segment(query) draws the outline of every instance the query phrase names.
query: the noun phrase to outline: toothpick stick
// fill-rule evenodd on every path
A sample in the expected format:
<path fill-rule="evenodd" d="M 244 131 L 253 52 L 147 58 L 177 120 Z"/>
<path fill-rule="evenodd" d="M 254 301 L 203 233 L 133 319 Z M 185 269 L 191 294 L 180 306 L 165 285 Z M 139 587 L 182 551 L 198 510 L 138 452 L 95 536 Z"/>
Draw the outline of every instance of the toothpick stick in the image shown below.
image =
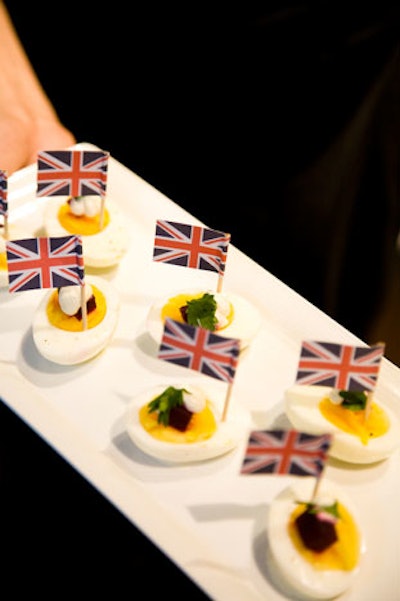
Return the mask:
<path fill-rule="evenodd" d="M 311 499 L 312 504 L 316 500 L 321 480 L 322 480 L 322 476 L 325 470 L 326 464 L 325 465 L 325 461 L 328 457 L 326 455 L 321 469 L 316 477 L 316 480 L 314 488 Z"/>
<path fill-rule="evenodd" d="M 373 400 L 373 391 L 365 391 L 365 393 L 367 397 L 366 403 L 364 411 L 364 422 L 366 422 L 367 421 L 370 414 L 372 402 Z"/>
<path fill-rule="evenodd" d="M 224 275 L 223 274 L 219 274 L 217 288 L 217 293 L 220 293 L 222 291 L 223 279 Z"/>
<path fill-rule="evenodd" d="M 314 502 L 317 496 L 321 478 L 321 473 L 320 475 L 316 477 L 316 481 L 314 487 L 311 499 L 311 502 Z"/>
<path fill-rule="evenodd" d="M 8 216 L 6 213 L 4 216 L 4 236 L 5 240 L 8 240 L 9 238 L 9 231 L 8 220 Z"/>
<path fill-rule="evenodd" d="M 85 285 L 84 283 L 81 287 L 81 303 L 82 323 L 82 329 L 85 330 L 87 329 L 87 308 L 85 290 Z"/>
<path fill-rule="evenodd" d="M 223 423 L 226 419 L 229 404 L 232 391 L 233 382 L 228 385 L 227 394 L 225 400 L 225 402 L 222 416 L 221 420 Z"/>
<path fill-rule="evenodd" d="M 105 199 L 103 196 L 101 199 L 101 205 L 99 221 L 99 228 L 100 232 L 103 228 L 104 222 Z"/>

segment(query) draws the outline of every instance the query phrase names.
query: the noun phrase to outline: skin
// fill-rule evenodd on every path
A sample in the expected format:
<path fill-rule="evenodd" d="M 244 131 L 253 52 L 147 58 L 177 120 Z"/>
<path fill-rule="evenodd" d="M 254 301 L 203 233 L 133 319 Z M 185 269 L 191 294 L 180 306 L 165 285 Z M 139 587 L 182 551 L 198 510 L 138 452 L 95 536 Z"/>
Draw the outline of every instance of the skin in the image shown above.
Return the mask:
<path fill-rule="evenodd" d="M 0 168 L 10 174 L 19 169 L 33 163 L 37 160 L 37 154 L 41 149 L 53 150 L 66 148 L 76 143 L 74 135 L 61 123 L 53 106 L 36 75 L 19 38 L 4 3 L 0 0 L 0 71 L 1 75 L 0 98 Z"/>

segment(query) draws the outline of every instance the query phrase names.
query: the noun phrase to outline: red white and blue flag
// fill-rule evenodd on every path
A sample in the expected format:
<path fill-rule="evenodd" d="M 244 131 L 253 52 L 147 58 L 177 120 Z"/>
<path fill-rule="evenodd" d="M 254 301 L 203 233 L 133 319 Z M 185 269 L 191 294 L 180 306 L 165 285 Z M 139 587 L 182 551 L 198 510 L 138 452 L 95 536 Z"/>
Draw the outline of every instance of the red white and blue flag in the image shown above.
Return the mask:
<path fill-rule="evenodd" d="M 60 195 L 75 197 L 90 195 L 97 195 L 104 199 L 106 192 L 109 153 L 102 151 L 75 150 L 67 151 L 42 151 L 38 153 L 37 186 L 37 197 Z"/>
<path fill-rule="evenodd" d="M 241 470 L 241 474 L 275 474 L 279 475 L 290 474 L 298 476 L 314 476 L 319 477 L 325 465 L 332 440 L 332 434 L 313 435 L 293 430 L 255 430 L 250 433 Z"/>
<path fill-rule="evenodd" d="M 153 255 L 153 261 L 198 269 L 214 271 L 221 275 L 224 273 L 228 248 L 230 241 L 230 234 L 199 226 L 157 219 Z"/>
<path fill-rule="evenodd" d="M 9 292 L 24 291 L 39 288 L 55 288 L 64 286 L 84 284 L 84 269 L 82 249 L 82 241 L 80 236 L 69 236 L 48 238 L 44 237 L 9 241 L 6 242 L 6 249 L 8 268 Z"/>
<path fill-rule="evenodd" d="M 232 339 L 218 335 L 204 328 L 190 325 L 176 321 L 170 318 L 166 318 L 162 340 L 158 352 L 158 358 L 202 373 L 209 376 L 229 383 L 233 382 L 237 366 L 240 347 L 240 340 Z"/>
<path fill-rule="evenodd" d="M 303 341 L 301 351 L 295 383 L 303 385 L 319 385 L 332 387 L 340 390 L 353 391 L 370 391 L 374 390 L 377 380 L 384 349 L 384 345 L 377 345 L 370 347 L 360 347 L 327 342 L 309 341 Z"/>
<path fill-rule="evenodd" d="M 8 212 L 8 204 L 7 199 L 8 185 L 7 175 L 5 171 L 0 170 L 0 215 L 7 216 Z"/>

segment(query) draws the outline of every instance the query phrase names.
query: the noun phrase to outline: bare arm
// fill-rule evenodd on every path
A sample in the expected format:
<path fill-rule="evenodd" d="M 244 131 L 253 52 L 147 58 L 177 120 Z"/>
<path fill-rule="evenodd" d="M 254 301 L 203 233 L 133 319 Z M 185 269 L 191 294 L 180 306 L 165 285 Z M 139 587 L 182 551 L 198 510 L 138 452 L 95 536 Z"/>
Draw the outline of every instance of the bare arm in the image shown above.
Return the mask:
<path fill-rule="evenodd" d="M 0 169 L 5 170 L 8 174 L 35 161 L 39 150 L 65 148 L 75 143 L 75 139 L 72 133 L 64 127 L 38 79 L 19 39 L 4 3 L 0 0 L 0 159 Z"/>

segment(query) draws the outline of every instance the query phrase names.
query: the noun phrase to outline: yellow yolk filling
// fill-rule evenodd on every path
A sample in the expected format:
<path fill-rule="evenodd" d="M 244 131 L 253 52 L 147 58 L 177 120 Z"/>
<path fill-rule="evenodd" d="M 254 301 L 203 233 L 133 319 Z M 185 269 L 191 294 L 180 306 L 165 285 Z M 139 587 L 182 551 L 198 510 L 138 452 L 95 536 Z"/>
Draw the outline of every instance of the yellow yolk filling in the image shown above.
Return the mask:
<path fill-rule="evenodd" d="M 98 234 L 100 230 L 100 213 L 92 217 L 84 215 L 80 216 L 75 216 L 70 210 L 67 202 L 61 206 L 58 213 L 58 219 L 63 228 L 72 234 L 91 236 L 90 235 Z M 103 218 L 103 229 L 108 225 L 110 218 L 108 210 L 105 207 Z"/>
<path fill-rule="evenodd" d="M 384 410 L 375 403 L 371 403 L 367 418 L 364 410 L 353 411 L 342 406 L 332 403 L 329 398 L 324 398 L 319 404 L 319 408 L 323 416 L 330 422 L 342 430 L 359 438 L 365 446 L 371 438 L 375 438 L 383 435 L 390 429 L 390 421 Z"/>
<path fill-rule="evenodd" d="M 7 264 L 7 259 L 6 254 L 5 252 L 1 252 L 0 255 L 0 270 L 6 270 L 8 269 Z"/>
<path fill-rule="evenodd" d="M 61 310 L 58 299 L 58 290 L 55 290 L 51 296 L 47 305 L 46 312 L 50 323 L 55 327 L 64 330 L 74 332 L 83 330 L 82 320 L 77 319 L 75 316 L 70 316 L 66 314 Z M 93 294 L 94 294 L 96 302 L 96 309 L 87 313 L 87 328 L 90 329 L 96 327 L 103 319 L 106 313 L 106 299 L 102 292 L 96 287 L 92 285 Z"/>
<path fill-rule="evenodd" d="M 201 412 L 193 413 L 192 417 L 186 430 L 182 432 L 170 426 L 165 426 L 157 422 L 158 412 L 156 411 L 150 413 L 147 404 L 139 410 L 139 419 L 142 426 L 151 436 L 163 442 L 174 443 L 178 444 L 199 442 L 211 438 L 217 429 L 217 425 L 214 414 L 208 404 Z"/>
<path fill-rule="evenodd" d="M 316 570 L 343 570 L 348 571 L 352 570 L 357 566 L 360 557 L 361 545 L 360 535 L 357 527 L 351 515 L 348 511 L 342 504 L 338 503 L 339 518 L 335 525 L 338 540 L 325 550 L 321 552 L 315 552 L 305 547 L 302 541 L 295 523 L 296 517 L 305 511 L 306 505 L 300 503 L 291 514 L 288 526 L 289 535 L 294 545 L 303 558 L 312 565 Z"/>
<path fill-rule="evenodd" d="M 161 316 L 163 321 L 168 317 L 174 320 L 179 322 L 184 323 L 184 320 L 180 311 L 180 308 L 186 305 L 189 301 L 200 298 L 205 294 L 201 292 L 196 294 L 179 294 L 173 297 L 169 298 L 166 304 L 162 308 L 161 312 Z M 227 324 L 221 328 L 217 328 L 217 330 L 221 330 L 227 327 L 232 323 L 234 316 L 234 311 L 233 306 L 230 302 L 230 311 L 227 317 Z"/>

